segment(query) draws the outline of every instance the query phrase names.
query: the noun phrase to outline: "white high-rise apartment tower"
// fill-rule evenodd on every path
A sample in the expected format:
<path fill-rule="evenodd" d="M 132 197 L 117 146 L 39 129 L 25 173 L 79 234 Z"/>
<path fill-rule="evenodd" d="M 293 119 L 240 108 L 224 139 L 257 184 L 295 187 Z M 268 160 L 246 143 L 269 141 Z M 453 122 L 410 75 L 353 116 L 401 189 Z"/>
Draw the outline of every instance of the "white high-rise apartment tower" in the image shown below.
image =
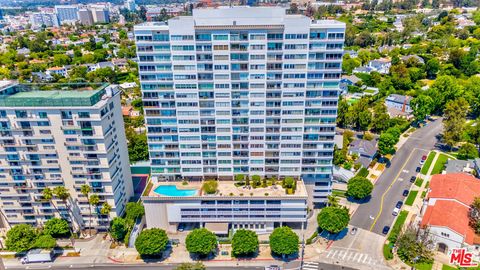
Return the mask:
<path fill-rule="evenodd" d="M 183 178 L 194 179 L 210 178 L 231 179 L 237 174 L 257 175 L 282 178 L 288 176 L 302 179 L 309 188 L 311 197 L 315 203 L 324 202 L 331 189 L 332 165 L 335 127 L 344 40 L 345 24 L 334 20 L 323 20 L 317 21 L 302 15 L 286 15 L 284 8 L 227 7 L 215 9 L 198 9 L 193 11 L 193 16 L 182 16 L 171 19 L 166 23 L 147 23 L 135 26 L 135 33 L 152 171 L 153 178 L 172 180 Z"/>
<path fill-rule="evenodd" d="M 127 202 L 133 194 L 125 134 L 121 109 L 120 92 L 111 86 L 95 84 L 89 85 L 73 85 L 76 89 L 65 90 L 70 85 L 24 85 L 11 82 L 0 81 L 0 227 L 8 227 L 23 223 L 39 226 L 53 217 L 61 217 L 71 221 L 76 229 L 85 229 L 90 227 L 90 217 L 92 217 L 91 227 L 98 229 L 106 229 L 110 219 L 123 213 Z M 46 187 L 52 190 L 59 186 L 67 188 L 70 196 L 65 202 L 55 196 L 50 201 L 43 197 L 43 192 Z M 86 196 L 81 193 L 82 184 L 91 186 L 90 196 L 97 194 L 100 200 L 99 204 L 90 206 Z M 108 203 L 111 207 L 110 218 L 99 213 L 103 203 Z"/>

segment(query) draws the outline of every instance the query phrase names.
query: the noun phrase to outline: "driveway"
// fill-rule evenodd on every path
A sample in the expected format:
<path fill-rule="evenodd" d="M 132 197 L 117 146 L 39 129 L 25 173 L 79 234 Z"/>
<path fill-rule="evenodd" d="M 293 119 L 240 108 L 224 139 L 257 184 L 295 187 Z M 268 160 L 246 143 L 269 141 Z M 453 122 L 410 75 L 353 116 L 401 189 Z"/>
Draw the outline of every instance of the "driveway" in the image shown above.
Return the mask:
<path fill-rule="evenodd" d="M 402 195 L 403 189 L 409 189 L 412 184 L 409 180 L 411 177 L 417 175 L 415 169 L 420 166 L 421 157 L 435 148 L 438 142 L 437 137 L 442 131 L 442 119 L 440 118 L 415 131 L 397 152 L 391 161 L 391 166 L 384 171 L 376 182 L 372 195 L 369 201 L 361 204 L 353 216 L 350 223 L 352 225 L 381 235 L 384 226 L 392 224 L 394 219 L 392 212 L 397 201 L 405 199 Z"/>

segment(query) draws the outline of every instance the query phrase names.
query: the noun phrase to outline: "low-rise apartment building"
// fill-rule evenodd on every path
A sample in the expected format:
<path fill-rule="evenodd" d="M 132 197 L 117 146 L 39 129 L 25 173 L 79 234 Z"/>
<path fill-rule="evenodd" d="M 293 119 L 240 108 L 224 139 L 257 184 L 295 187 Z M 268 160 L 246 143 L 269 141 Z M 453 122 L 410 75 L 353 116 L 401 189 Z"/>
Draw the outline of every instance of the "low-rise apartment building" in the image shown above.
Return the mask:
<path fill-rule="evenodd" d="M 209 195 L 202 192 L 200 184 L 191 183 L 187 186 L 170 182 L 158 183 L 147 196 L 142 197 L 146 214 L 146 223 L 148 228 L 162 228 L 170 232 L 176 232 L 178 228 L 186 226 L 200 226 L 208 228 L 218 234 L 224 234 L 230 230 L 244 228 L 254 230 L 258 233 L 269 233 L 276 227 L 284 225 L 300 228 L 307 218 L 307 194 L 306 189 L 302 181 L 296 181 L 296 191 L 292 194 L 286 194 L 286 190 L 279 185 L 257 188 L 236 186 L 234 182 L 228 181 L 219 181 L 217 194 Z"/>

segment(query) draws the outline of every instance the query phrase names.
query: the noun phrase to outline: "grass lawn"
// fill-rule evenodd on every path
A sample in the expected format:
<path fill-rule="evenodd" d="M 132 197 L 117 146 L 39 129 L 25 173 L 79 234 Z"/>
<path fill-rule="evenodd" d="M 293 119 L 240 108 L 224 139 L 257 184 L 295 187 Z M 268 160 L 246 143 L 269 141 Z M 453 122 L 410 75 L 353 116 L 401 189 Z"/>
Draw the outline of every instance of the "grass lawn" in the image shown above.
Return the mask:
<path fill-rule="evenodd" d="M 410 192 L 405 202 L 406 205 L 412 206 L 418 193 L 418 191 L 410 191 Z"/>
<path fill-rule="evenodd" d="M 436 152 L 430 152 L 422 168 L 421 173 L 425 175 L 427 174 L 431 164 L 436 154 Z"/>
<path fill-rule="evenodd" d="M 459 268 L 454 267 L 444 264 L 443 263 L 442 270 L 456 270 Z"/>
<path fill-rule="evenodd" d="M 415 182 L 415 184 L 417 187 L 421 187 L 423 182 L 423 179 L 419 178 L 417 178 Z"/>
<path fill-rule="evenodd" d="M 332 191 L 332 195 L 340 197 L 346 197 L 345 193 L 347 192 L 343 190 L 333 189 Z"/>
<path fill-rule="evenodd" d="M 431 174 L 440 174 L 442 171 L 446 162 L 447 162 L 448 158 L 449 157 L 443 154 L 440 154 L 435 164 Z"/>
<path fill-rule="evenodd" d="M 383 249 L 383 253 L 384 257 L 386 260 L 390 260 L 393 259 L 392 246 L 389 244 L 384 244 Z"/>
<path fill-rule="evenodd" d="M 422 270 L 431 270 L 433 266 L 433 263 L 418 263 L 420 264 L 415 264 L 414 267 L 415 269 Z"/>
<path fill-rule="evenodd" d="M 423 191 L 421 195 L 422 200 L 424 197 L 425 199 L 425 197 L 427 193 L 427 191 Z"/>

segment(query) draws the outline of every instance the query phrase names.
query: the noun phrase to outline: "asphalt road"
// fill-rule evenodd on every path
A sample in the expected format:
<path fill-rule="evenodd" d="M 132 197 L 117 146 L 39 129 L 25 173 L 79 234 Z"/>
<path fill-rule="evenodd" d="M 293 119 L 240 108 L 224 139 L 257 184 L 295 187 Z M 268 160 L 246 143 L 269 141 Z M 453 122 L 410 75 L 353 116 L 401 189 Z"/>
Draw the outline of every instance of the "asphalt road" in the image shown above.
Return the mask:
<path fill-rule="evenodd" d="M 109 264 L 87 265 L 89 264 L 81 265 L 62 265 L 52 266 L 43 264 L 34 264 L 18 267 L 8 267 L 5 269 L 35 269 L 40 270 L 44 269 L 59 270 L 86 269 L 105 270 L 148 270 L 152 269 L 167 270 L 173 270 L 176 265 L 153 264 L 139 265 L 121 265 Z M 311 262 L 306 264 L 309 270 L 317 269 L 320 270 L 356 270 L 356 269 L 335 264 L 331 264 L 318 262 Z M 240 265 L 236 266 L 208 266 L 207 269 L 218 270 L 231 270 L 235 269 L 252 270 L 263 270 L 265 266 L 245 266 Z M 300 268 L 300 261 L 294 261 L 289 263 L 281 269 L 288 270 L 296 270 Z"/>
<path fill-rule="evenodd" d="M 391 226 L 395 218 L 392 213 L 397 201 L 406 199 L 402 194 L 404 189 L 409 189 L 412 184 L 409 180 L 413 176 L 418 175 L 415 171 L 417 167 L 421 166 L 419 163 L 423 155 L 427 155 L 429 151 L 434 149 L 438 144 L 437 136 L 442 132 L 442 119 L 438 119 L 429 123 L 425 126 L 415 131 L 395 155 L 392 159 L 390 167 L 385 169 L 377 181 L 369 201 L 361 204 L 351 219 L 350 224 L 354 226 L 380 234 L 381 234 L 384 226 Z"/>

